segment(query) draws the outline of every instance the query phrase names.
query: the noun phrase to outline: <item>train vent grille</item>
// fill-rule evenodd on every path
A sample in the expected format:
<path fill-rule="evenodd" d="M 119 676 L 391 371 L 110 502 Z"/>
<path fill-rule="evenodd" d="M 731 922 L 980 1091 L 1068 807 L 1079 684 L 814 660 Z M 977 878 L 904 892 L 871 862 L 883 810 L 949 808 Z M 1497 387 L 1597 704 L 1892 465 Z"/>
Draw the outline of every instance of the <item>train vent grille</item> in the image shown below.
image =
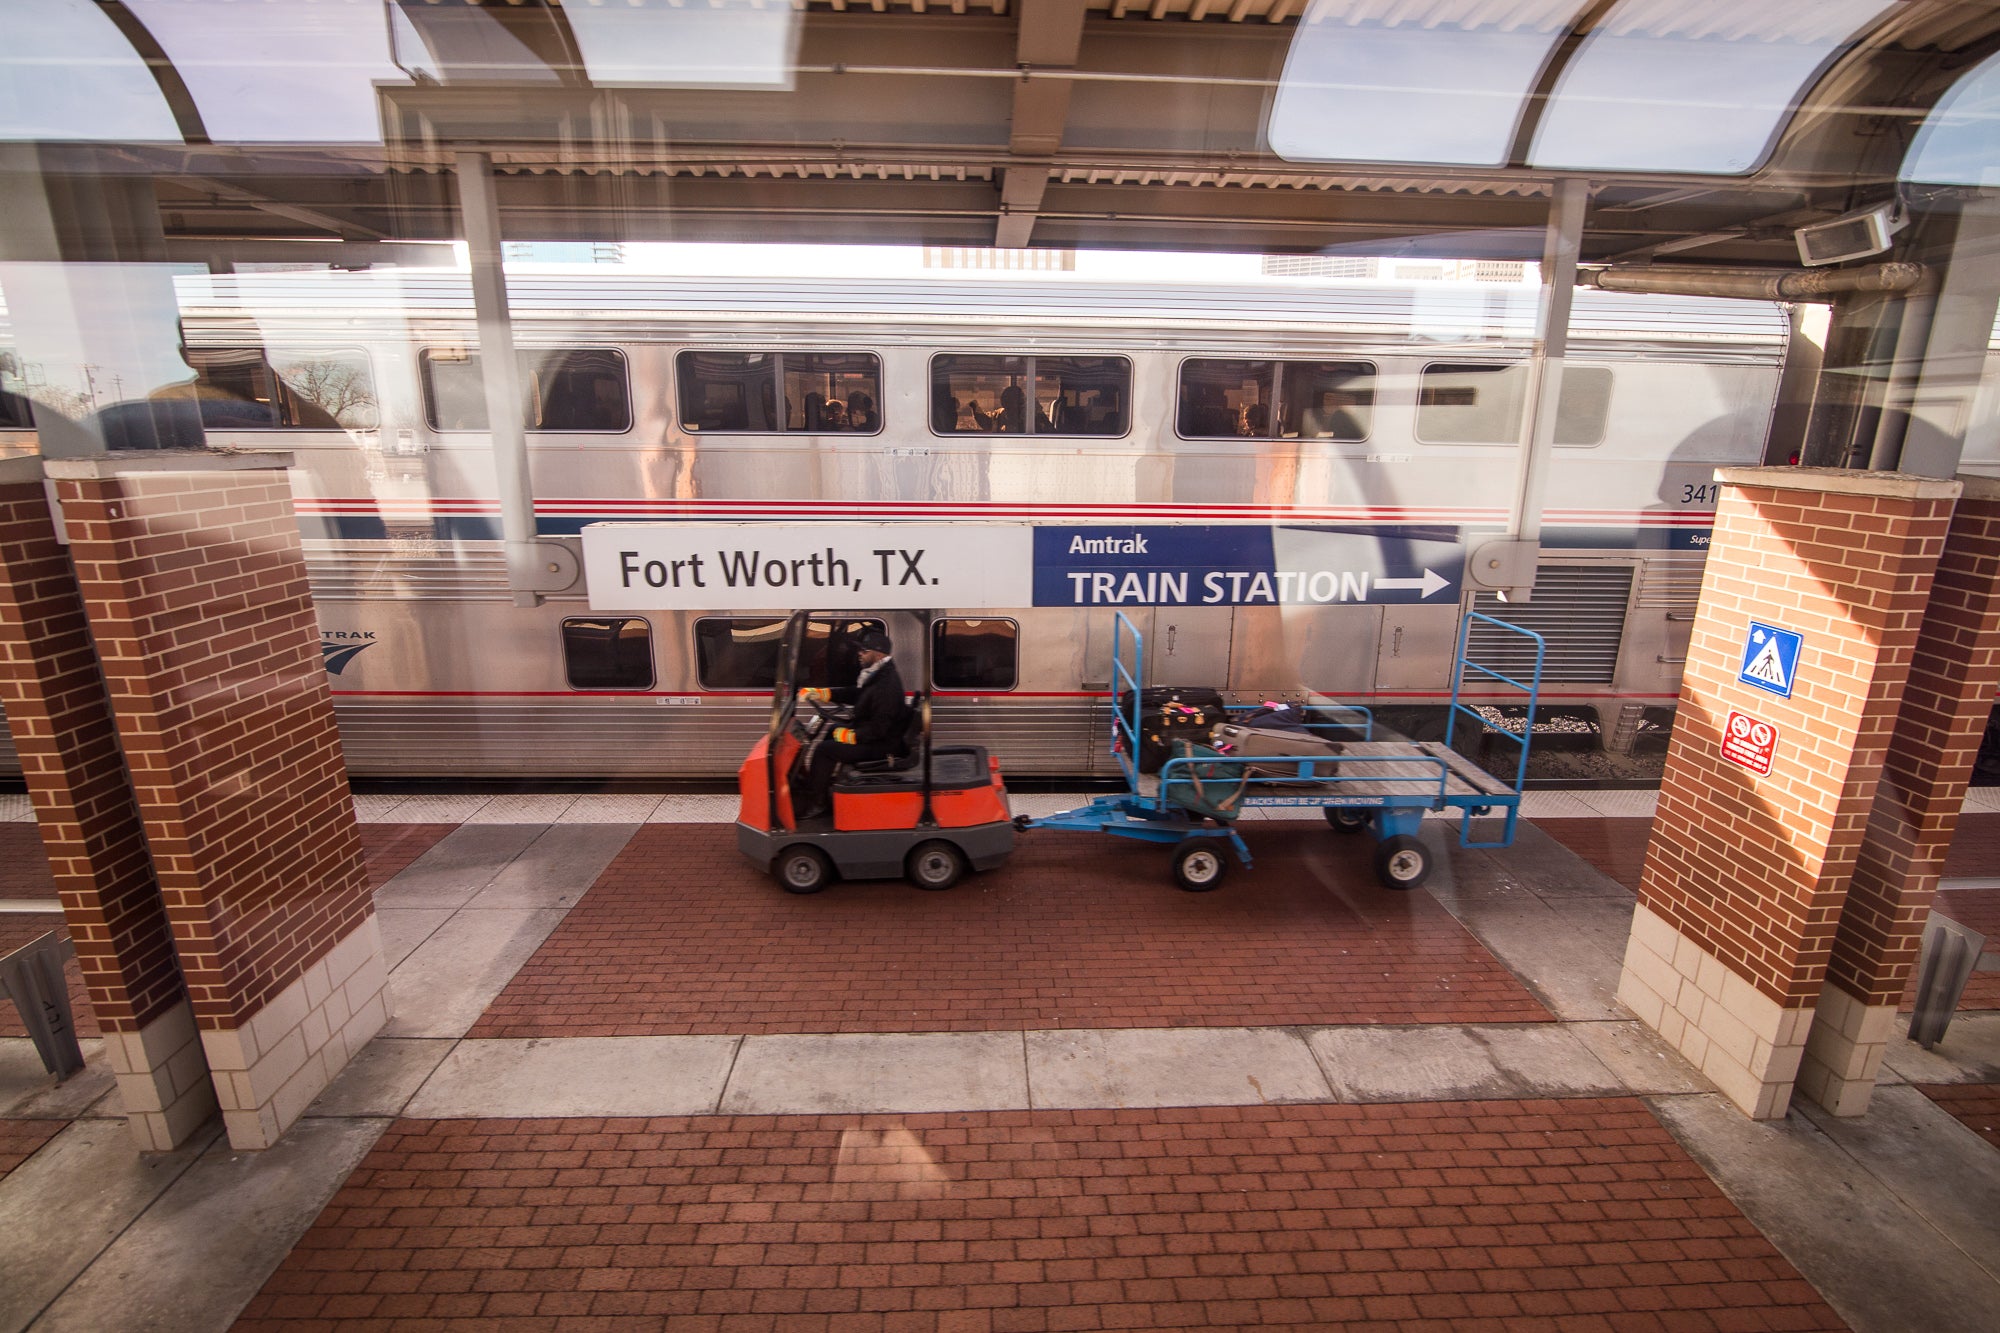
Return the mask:
<path fill-rule="evenodd" d="M 1697 606 L 1706 560 L 1706 553 L 1690 552 L 1650 556 L 1645 560 L 1634 601 L 1635 607 L 1691 615 Z"/>
<path fill-rule="evenodd" d="M 1493 594 L 1478 594 L 1474 610 L 1543 635 L 1547 645 L 1542 678 L 1544 684 L 1561 683 L 1609 684 L 1614 680 L 1635 571 L 1629 566 L 1539 566 L 1530 603 L 1501 603 Z M 1467 651 L 1472 660 L 1524 683 L 1533 676 L 1534 645 L 1521 637 L 1474 622 Z"/>
<path fill-rule="evenodd" d="M 378 543 L 357 551 L 343 543 L 305 542 L 307 571 L 314 599 L 328 601 L 382 598 L 505 601 L 510 599 L 504 555 L 497 542 L 489 549 L 441 543 L 434 551 L 384 551 Z"/>

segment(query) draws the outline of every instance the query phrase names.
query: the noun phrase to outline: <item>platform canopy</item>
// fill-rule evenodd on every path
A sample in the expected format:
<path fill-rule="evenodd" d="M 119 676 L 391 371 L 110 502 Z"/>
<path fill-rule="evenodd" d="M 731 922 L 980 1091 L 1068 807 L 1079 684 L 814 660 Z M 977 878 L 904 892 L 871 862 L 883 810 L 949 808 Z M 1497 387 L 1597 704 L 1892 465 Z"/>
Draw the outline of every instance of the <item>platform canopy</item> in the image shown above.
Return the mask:
<path fill-rule="evenodd" d="M 1871 206 L 2000 182 L 2000 7 L 1943 0 L 884 0 L 10 0 L 0 73 L 0 143 L 30 145 L 45 178 L 148 177 L 172 257 L 249 256 L 273 242 L 433 241 L 460 237 L 454 155 L 490 154 L 504 236 L 544 241 L 781 240 L 1539 258 L 1556 181 L 1588 180 L 1584 262 L 1676 257 L 1706 264 L 1796 265 L 1795 228 Z"/>

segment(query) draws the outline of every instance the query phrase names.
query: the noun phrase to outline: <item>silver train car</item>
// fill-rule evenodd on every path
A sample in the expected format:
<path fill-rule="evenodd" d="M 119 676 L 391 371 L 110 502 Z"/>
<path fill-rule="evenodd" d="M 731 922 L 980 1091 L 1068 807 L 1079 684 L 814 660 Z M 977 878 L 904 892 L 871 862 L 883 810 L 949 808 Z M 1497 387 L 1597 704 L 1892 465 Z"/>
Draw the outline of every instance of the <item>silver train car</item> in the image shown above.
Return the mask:
<path fill-rule="evenodd" d="M 810 281 L 509 277 L 539 533 L 573 545 L 592 522 L 963 524 L 1215 533 L 1297 528 L 1458 550 L 1501 527 L 1514 478 L 1534 289 L 1427 285 L 1116 286 L 1056 281 Z M 579 583 L 532 609 L 514 606 L 506 584 L 470 290 L 463 275 L 383 270 L 177 278 L 193 387 L 210 446 L 292 451 L 294 486 L 344 750 L 356 776 L 720 778 L 763 724 L 779 611 L 626 611 Z M 1675 701 L 1715 502 L 1714 469 L 1762 462 L 1788 341 L 1786 311 L 1771 304 L 1577 292 L 1535 596 L 1505 613 L 1550 638 L 1542 701 L 1615 719 Z M 1011 775 L 1107 775 L 1113 615 L 1120 610 L 1145 633 L 1151 682 L 1216 686 L 1241 701 L 1325 696 L 1397 710 L 1444 703 L 1461 612 L 1491 603 L 1454 571 L 1447 591 L 1400 600 L 1231 598 L 1231 604 L 954 606 L 848 613 L 888 629 L 910 688 L 934 690 L 940 731 L 994 749 Z M 0 418 L 0 450 L 32 450 L 31 422 Z"/>

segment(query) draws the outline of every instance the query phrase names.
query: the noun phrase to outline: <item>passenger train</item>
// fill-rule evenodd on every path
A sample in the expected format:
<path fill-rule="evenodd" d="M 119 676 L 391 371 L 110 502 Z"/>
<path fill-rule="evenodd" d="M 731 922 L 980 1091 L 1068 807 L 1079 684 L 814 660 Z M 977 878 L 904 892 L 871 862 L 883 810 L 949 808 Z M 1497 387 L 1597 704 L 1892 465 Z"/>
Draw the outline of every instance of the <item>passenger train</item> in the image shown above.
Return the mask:
<path fill-rule="evenodd" d="M 1261 597 L 1246 583 L 1226 597 L 1098 596 L 1079 603 L 848 609 L 843 617 L 882 624 L 896 644 L 907 688 L 934 690 L 939 733 L 991 747 L 1011 775 L 1107 775 L 1113 620 L 1121 612 L 1143 633 L 1151 682 L 1217 686 L 1242 701 L 1320 697 L 1403 709 L 1445 702 L 1461 612 L 1492 607 L 1463 574 L 1464 551 L 1503 527 L 1515 474 L 1535 290 L 1426 284 L 1117 286 L 1043 280 L 861 281 L 509 277 L 538 532 L 574 546 L 595 522 L 926 525 L 990 524 L 1209 545 L 1276 529 L 1445 555 L 1441 577 L 1394 598 L 1336 581 Z M 177 278 L 191 388 L 212 447 L 288 450 L 330 683 L 350 771 L 358 775 L 722 777 L 765 723 L 782 613 L 768 606 L 633 610 L 583 580 L 530 609 L 509 597 L 469 284 L 461 273 L 380 271 Z M 1503 614 L 1549 636 L 1543 702 L 1597 712 L 1605 724 L 1675 700 L 1715 504 L 1714 469 L 1762 462 L 1788 343 L 1787 312 L 1775 304 L 1577 292 L 1534 597 Z M 18 399 L 0 449 L 34 448 Z"/>

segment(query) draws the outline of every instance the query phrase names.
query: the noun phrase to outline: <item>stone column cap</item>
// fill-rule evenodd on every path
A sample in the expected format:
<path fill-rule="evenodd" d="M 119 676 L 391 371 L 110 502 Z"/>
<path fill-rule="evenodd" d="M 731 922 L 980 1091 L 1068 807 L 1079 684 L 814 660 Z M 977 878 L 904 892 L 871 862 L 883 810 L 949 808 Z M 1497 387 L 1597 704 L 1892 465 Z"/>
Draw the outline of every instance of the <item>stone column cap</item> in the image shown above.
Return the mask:
<path fill-rule="evenodd" d="M 21 484 L 41 481 L 45 478 L 44 461 L 40 455 L 18 455 L 0 459 L 0 484 Z"/>
<path fill-rule="evenodd" d="M 1787 466 L 1783 467 L 1722 467 L 1714 473 L 1715 479 L 1730 485 L 1914 500 L 1956 499 L 1963 490 L 1961 481 L 1882 471 Z"/>
<path fill-rule="evenodd" d="M 166 473 L 201 473 L 285 469 L 294 465 L 295 454 L 287 451 L 162 450 L 141 452 L 135 451 L 85 457 L 41 459 L 46 475 L 57 479 L 84 480 Z"/>

